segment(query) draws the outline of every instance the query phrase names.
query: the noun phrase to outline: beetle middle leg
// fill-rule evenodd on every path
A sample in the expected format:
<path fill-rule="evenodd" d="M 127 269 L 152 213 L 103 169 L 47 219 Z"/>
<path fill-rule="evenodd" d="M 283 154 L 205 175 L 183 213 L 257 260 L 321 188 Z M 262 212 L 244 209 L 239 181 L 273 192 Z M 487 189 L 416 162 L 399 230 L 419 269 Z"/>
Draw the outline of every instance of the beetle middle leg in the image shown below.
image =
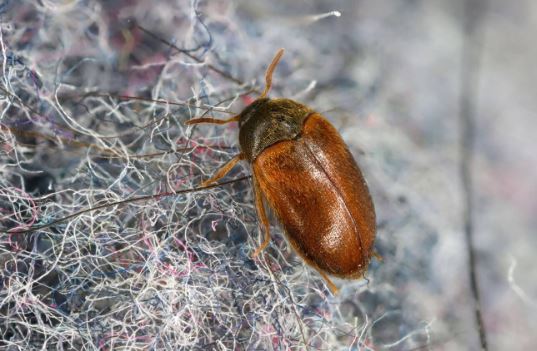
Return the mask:
<path fill-rule="evenodd" d="M 234 157 L 218 170 L 212 177 L 205 181 L 201 183 L 201 187 L 204 187 L 213 183 L 224 177 L 240 160 L 244 159 L 244 155 L 242 153 Z"/>
<path fill-rule="evenodd" d="M 252 256 L 254 258 L 256 257 L 269 245 L 271 237 L 270 234 L 270 223 L 266 214 L 265 208 L 263 202 L 263 198 L 258 184 L 254 176 L 254 183 L 255 201 L 257 213 L 263 225 L 264 229 L 264 240 L 262 244 L 256 249 Z"/>

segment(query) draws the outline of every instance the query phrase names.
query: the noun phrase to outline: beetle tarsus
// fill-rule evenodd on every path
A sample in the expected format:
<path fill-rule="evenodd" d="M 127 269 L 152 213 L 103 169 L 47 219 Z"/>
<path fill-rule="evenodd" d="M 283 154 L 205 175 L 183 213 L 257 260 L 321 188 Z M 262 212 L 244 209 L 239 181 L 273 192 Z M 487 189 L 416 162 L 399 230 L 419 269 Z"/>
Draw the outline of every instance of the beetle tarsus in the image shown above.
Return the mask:
<path fill-rule="evenodd" d="M 372 256 L 376 258 L 379 262 L 383 262 L 383 258 L 378 252 L 374 251 L 373 250 Z"/>
<path fill-rule="evenodd" d="M 265 231 L 265 238 L 263 243 L 256 249 L 252 255 L 252 259 L 253 257 L 254 259 L 269 245 L 270 241 L 270 233 L 268 236 Z"/>
<path fill-rule="evenodd" d="M 322 271 L 318 269 L 318 271 L 325 281 L 328 287 L 332 293 L 333 295 L 337 295 L 339 293 L 339 289 L 337 287 L 326 274 Z"/>

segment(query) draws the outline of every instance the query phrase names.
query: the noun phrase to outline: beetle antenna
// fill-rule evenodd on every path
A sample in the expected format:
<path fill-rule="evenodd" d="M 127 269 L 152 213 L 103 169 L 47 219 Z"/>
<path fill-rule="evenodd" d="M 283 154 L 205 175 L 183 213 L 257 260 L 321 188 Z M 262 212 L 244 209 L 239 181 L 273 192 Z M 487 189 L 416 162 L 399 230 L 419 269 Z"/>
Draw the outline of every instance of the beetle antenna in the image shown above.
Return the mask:
<path fill-rule="evenodd" d="M 274 71 L 282 57 L 284 53 L 284 49 L 280 48 L 277 52 L 267 70 L 265 74 L 265 88 L 261 95 L 260 94 L 260 98 L 265 98 L 270 90 L 272 85 L 272 76 Z"/>

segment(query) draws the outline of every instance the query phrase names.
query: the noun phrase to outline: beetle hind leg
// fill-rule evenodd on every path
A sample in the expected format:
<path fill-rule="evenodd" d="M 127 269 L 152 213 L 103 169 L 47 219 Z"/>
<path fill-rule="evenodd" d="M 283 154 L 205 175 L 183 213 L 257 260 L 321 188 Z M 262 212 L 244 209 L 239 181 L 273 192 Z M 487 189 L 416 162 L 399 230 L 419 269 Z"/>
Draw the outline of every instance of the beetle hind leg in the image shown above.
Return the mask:
<path fill-rule="evenodd" d="M 331 280 L 326 273 L 325 273 L 319 269 L 317 269 L 317 270 L 321 276 L 322 276 L 333 295 L 337 295 L 339 291 L 339 290 L 337 287 Z"/>
<path fill-rule="evenodd" d="M 264 228 L 264 240 L 262 244 L 256 249 L 252 256 L 254 258 L 256 257 L 269 245 L 271 237 L 270 234 L 270 223 L 267 217 L 265 209 L 263 202 L 262 194 L 260 190 L 257 182 L 254 177 L 254 183 L 255 201 L 257 213 L 259 217 Z"/>

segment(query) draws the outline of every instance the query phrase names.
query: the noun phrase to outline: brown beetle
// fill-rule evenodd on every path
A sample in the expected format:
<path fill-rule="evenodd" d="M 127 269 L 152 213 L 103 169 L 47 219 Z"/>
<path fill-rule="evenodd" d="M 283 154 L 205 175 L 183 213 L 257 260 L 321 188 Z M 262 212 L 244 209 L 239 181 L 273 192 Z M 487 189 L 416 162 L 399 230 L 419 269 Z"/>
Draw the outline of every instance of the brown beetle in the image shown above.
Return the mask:
<path fill-rule="evenodd" d="M 238 121 L 241 153 L 231 160 L 202 185 L 208 185 L 223 177 L 241 160 L 247 160 L 252 168 L 257 213 L 264 227 L 265 239 L 252 256 L 256 256 L 270 243 L 269 221 L 265 212 L 264 199 L 275 213 L 282 225 L 289 242 L 299 255 L 323 276 L 332 292 L 336 294 L 337 288 L 327 275 L 332 275 L 343 278 L 359 278 L 363 276 L 371 258 L 376 231 L 375 212 L 368 188 L 359 168 L 338 132 L 322 115 L 299 103 L 289 99 L 270 99 L 266 97 L 271 87 L 272 74 L 283 54 L 280 48 L 266 72 L 266 86 L 260 97 L 247 107 L 238 115 L 226 120 L 207 118 L 191 119 L 187 124 L 209 123 L 220 124 Z"/>

